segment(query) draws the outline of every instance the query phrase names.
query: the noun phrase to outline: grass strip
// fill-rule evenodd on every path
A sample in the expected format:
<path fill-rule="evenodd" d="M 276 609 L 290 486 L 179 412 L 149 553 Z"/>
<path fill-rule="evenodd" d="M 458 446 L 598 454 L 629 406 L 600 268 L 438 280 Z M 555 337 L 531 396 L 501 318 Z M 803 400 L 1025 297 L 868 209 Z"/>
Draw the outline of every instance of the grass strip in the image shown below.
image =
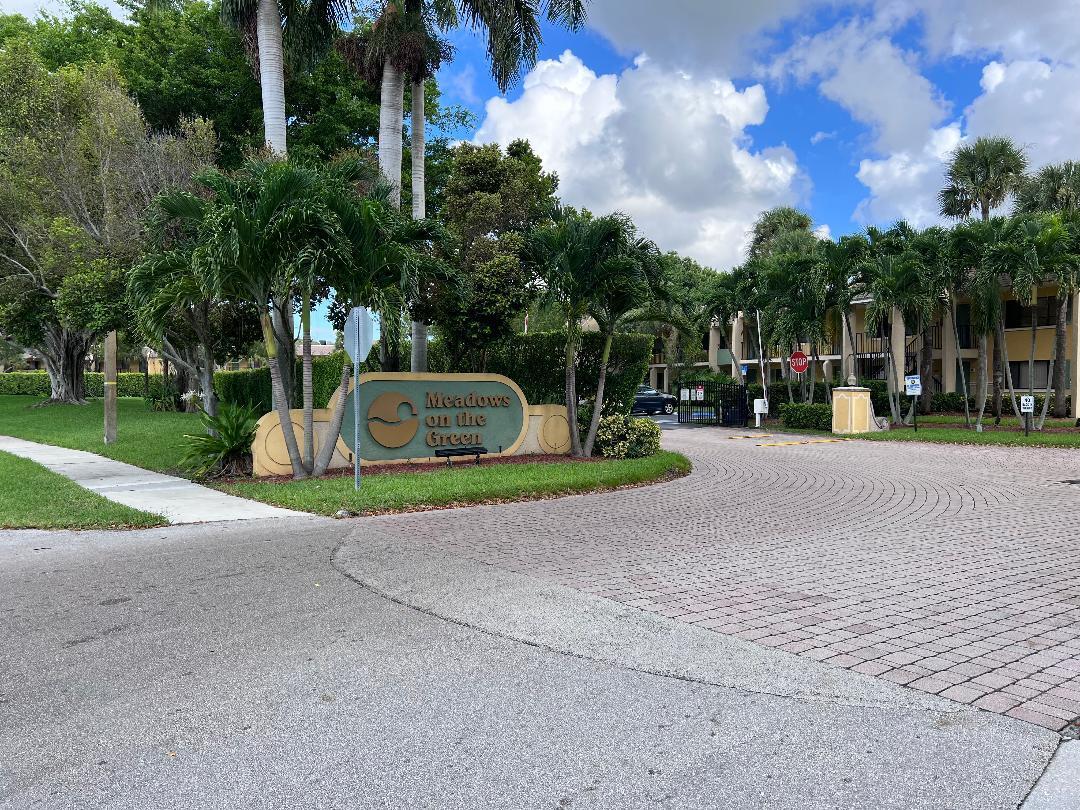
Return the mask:
<path fill-rule="evenodd" d="M 82 487 L 65 477 L 29 460 L 0 451 L 0 528 L 79 529 L 110 529 L 161 526 L 167 522 L 162 517 L 134 509 L 108 500 Z"/>
<path fill-rule="evenodd" d="M 343 509 L 362 514 L 375 514 L 443 508 L 456 506 L 551 498 L 564 495 L 601 491 L 654 482 L 684 475 L 690 471 L 690 461 L 680 454 L 664 452 L 644 459 L 467 465 L 418 472 L 384 473 L 365 477 L 360 492 L 354 491 L 352 476 L 281 482 L 240 482 L 220 485 L 221 489 L 232 494 L 287 508 L 331 516 Z"/>

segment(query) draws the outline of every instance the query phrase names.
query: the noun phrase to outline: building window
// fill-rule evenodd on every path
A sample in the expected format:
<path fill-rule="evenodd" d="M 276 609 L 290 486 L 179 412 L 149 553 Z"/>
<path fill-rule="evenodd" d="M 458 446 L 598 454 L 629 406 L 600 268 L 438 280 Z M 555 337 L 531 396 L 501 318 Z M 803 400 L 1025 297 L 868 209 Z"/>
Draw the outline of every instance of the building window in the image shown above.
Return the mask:
<path fill-rule="evenodd" d="M 1057 296 L 1048 296 L 1038 298 L 1037 306 L 1033 307 L 1027 306 L 1022 302 L 1011 300 L 1005 301 L 1005 329 L 1011 329 L 1030 328 L 1032 324 L 1032 313 L 1037 317 L 1037 327 L 1055 327 L 1057 316 Z"/>
<path fill-rule="evenodd" d="M 1027 361 L 1010 362 L 1010 369 L 1015 390 L 1044 389 L 1048 386 L 1049 362 L 1040 360 L 1034 363 L 1034 374 L 1033 385 L 1029 380 L 1029 365 Z"/>

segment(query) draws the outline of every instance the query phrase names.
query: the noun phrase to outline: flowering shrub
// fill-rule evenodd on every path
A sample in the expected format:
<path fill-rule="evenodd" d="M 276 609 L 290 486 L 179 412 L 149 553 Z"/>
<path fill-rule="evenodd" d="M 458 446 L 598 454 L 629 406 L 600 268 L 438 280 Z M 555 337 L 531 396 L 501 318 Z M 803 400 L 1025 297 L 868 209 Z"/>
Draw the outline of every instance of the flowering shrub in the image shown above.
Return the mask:
<path fill-rule="evenodd" d="M 638 418 L 621 414 L 602 417 L 600 421 L 596 439 L 596 448 L 603 457 L 622 459 L 627 458 L 641 458 L 659 453 L 661 433 L 660 426 L 648 418 Z"/>

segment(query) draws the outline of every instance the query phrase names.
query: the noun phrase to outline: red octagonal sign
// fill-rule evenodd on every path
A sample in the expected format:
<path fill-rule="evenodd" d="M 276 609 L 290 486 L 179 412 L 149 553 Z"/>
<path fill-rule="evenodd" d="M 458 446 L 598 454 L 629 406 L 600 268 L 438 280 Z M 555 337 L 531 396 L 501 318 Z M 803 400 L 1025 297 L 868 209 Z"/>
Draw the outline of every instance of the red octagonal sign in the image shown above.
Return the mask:
<path fill-rule="evenodd" d="M 791 354 L 789 360 L 790 368 L 794 373 L 799 374 L 805 373 L 810 365 L 806 354 L 800 351 L 796 351 Z"/>

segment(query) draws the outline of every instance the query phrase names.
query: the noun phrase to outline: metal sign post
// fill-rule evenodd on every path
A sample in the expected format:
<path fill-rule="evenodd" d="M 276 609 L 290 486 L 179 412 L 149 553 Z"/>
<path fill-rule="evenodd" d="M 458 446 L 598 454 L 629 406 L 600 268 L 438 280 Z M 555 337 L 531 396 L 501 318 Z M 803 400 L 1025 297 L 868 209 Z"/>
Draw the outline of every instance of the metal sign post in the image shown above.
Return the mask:
<path fill-rule="evenodd" d="M 1020 399 L 1020 409 L 1023 416 L 1025 433 L 1025 437 L 1030 436 L 1030 422 L 1034 412 L 1035 404 L 1034 396 L 1028 395 L 1023 395 Z"/>
<path fill-rule="evenodd" d="M 911 399 L 914 431 L 917 433 L 917 417 L 918 413 L 917 398 L 922 395 L 921 375 L 907 375 L 905 378 L 905 392 Z"/>
<path fill-rule="evenodd" d="M 365 307 L 355 307 L 350 312 L 345 325 L 344 334 L 345 350 L 353 360 L 354 370 L 353 376 L 354 458 L 354 489 L 359 491 L 361 480 L 360 449 L 360 394 L 361 388 L 359 379 L 361 361 L 366 359 L 374 342 L 373 321 L 370 311 Z"/>

